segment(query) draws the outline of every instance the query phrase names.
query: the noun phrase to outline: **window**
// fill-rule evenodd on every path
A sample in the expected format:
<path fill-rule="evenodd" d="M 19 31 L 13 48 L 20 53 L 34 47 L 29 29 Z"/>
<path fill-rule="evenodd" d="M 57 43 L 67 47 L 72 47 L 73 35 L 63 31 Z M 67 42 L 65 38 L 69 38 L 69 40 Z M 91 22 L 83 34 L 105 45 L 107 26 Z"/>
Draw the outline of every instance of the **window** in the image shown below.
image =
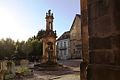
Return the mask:
<path fill-rule="evenodd" d="M 73 54 L 75 54 L 75 49 L 73 49 Z"/>
<path fill-rule="evenodd" d="M 64 50 L 64 54 L 66 57 L 66 50 Z"/>
<path fill-rule="evenodd" d="M 57 42 L 57 46 L 59 47 L 59 42 Z"/>
<path fill-rule="evenodd" d="M 62 47 L 62 41 L 60 44 L 60 47 Z"/>
<path fill-rule="evenodd" d="M 64 47 L 66 47 L 66 42 L 64 42 Z"/>

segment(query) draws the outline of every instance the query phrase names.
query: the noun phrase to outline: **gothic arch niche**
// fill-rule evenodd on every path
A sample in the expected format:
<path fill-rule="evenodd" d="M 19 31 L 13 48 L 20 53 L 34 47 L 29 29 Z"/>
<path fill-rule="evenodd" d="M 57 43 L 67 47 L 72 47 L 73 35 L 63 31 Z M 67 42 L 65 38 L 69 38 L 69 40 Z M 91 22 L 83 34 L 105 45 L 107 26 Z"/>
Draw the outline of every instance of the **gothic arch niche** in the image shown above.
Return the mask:
<path fill-rule="evenodd" d="M 48 42 L 47 45 L 48 45 L 47 49 L 48 57 L 48 63 L 52 63 L 51 62 L 52 59 L 51 59 L 53 55 L 52 56 L 53 50 L 53 43 L 52 42 Z"/>

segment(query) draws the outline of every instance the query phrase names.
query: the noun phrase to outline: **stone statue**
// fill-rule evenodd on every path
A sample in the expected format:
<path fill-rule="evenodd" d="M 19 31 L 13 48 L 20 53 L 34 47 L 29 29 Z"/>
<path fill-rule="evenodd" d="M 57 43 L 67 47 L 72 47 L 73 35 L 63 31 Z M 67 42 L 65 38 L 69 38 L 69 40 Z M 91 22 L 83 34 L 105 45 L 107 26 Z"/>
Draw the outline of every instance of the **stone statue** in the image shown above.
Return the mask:
<path fill-rule="evenodd" d="M 48 42 L 48 62 L 51 62 L 51 60 L 53 49 L 53 43 L 52 42 Z"/>

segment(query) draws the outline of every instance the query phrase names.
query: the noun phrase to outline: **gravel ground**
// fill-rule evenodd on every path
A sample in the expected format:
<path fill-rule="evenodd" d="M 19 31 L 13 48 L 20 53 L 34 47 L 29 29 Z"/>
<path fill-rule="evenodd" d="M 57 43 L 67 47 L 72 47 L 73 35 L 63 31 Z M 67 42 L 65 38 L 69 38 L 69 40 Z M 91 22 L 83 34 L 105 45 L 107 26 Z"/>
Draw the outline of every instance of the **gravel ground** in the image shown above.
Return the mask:
<path fill-rule="evenodd" d="M 60 68 L 59 70 L 53 71 L 36 71 L 36 69 L 33 73 L 33 75 L 26 77 L 19 79 L 21 78 L 17 79 L 14 80 L 80 80 L 80 59 L 75 59 L 77 60 L 68 60 L 58 61 L 58 63 L 63 64 L 63 67 L 65 68 Z"/>

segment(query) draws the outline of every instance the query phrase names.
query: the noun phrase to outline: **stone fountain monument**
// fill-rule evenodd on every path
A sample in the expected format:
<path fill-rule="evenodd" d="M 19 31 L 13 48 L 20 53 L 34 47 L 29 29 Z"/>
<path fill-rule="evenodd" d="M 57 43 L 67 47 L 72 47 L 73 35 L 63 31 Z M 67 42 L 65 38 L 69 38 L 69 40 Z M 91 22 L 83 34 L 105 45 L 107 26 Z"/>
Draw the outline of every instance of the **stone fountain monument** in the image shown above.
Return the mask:
<path fill-rule="evenodd" d="M 50 9 L 47 14 L 46 12 L 46 18 L 45 16 L 46 22 L 46 29 L 42 39 L 43 45 L 43 49 L 42 62 L 40 64 L 36 64 L 34 67 L 36 68 L 34 69 L 45 70 L 51 70 L 55 69 L 58 65 L 57 62 L 56 47 L 56 40 L 57 36 L 56 35 L 56 31 L 53 31 L 53 21 L 54 17 L 53 16 L 53 12 L 52 14 Z"/>
<path fill-rule="evenodd" d="M 39 71 L 43 70 L 44 72 L 44 70 L 48 71 L 52 71 L 54 70 L 57 71 L 55 70 L 59 71 L 57 70 L 62 71 L 70 69 L 66 67 L 65 67 L 61 64 L 57 63 L 57 59 L 56 48 L 56 40 L 57 36 L 56 35 L 56 31 L 53 30 L 53 21 L 54 17 L 53 16 L 53 12 L 52 14 L 50 9 L 47 14 L 46 12 L 46 18 L 45 16 L 46 22 L 46 29 L 42 39 L 43 45 L 43 49 L 42 62 L 39 64 L 34 65 L 34 68 L 37 70 L 41 70 Z"/>
<path fill-rule="evenodd" d="M 53 12 L 52 14 L 50 9 L 47 14 L 46 12 L 46 19 L 45 17 L 46 21 L 46 30 L 42 40 L 43 40 L 43 50 L 42 63 L 43 63 L 47 64 L 45 63 L 50 64 L 56 64 L 57 63 L 56 50 L 56 40 L 57 36 L 56 35 L 56 31 L 53 31 L 53 21 L 54 17 L 53 16 Z"/>

